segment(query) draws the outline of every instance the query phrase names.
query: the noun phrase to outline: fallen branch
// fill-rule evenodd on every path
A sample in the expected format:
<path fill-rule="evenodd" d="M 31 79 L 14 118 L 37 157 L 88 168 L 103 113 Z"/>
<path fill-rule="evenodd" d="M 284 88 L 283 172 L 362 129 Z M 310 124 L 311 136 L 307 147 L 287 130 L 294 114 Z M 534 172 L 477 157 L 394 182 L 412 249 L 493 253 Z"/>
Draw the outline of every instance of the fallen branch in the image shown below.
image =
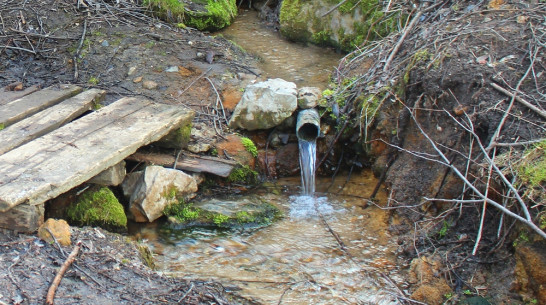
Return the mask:
<path fill-rule="evenodd" d="M 406 37 L 415 25 L 420 18 L 422 14 L 422 11 L 419 11 L 413 18 L 410 23 L 405 29 L 403 34 L 400 38 L 390 54 L 383 68 L 383 72 L 387 71 L 394 57 L 397 53 L 400 48 Z"/>
<path fill-rule="evenodd" d="M 81 247 L 81 241 L 78 241 L 76 245 L 73 250 L 63 264 L 56 275 L 48 291 L 46 298 L 46 305 L 54 305 L 53 299 L 54 300 L 55 293 L 65 273 L 73 262 L 78 254 Z"/>
<path fill-rule="evenodd" d="M 529 102 L 511 92 L 495 83 L 490 83 L 491 86 L 502 93 L 503 93 L 508 96 L 514 98 L 515 95 L 515 100 L 519 102 L 535 112 L 541 116 L 546 119 L 546 111 L 544 111 L 535 106 Z"/>

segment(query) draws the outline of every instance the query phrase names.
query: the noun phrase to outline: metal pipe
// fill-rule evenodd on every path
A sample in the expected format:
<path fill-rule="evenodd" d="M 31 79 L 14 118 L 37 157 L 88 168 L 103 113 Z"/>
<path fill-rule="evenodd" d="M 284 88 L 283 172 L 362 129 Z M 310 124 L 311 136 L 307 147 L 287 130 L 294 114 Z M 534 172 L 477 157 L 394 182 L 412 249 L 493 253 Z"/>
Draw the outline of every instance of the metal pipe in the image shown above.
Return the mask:
<path fill-rule="evenodd" d="M 306 109 L 299 112 L 297 119 L 296 128 L 296 134 L 298 139 L 308 141 L 315 141 L 319 137 L 320 131 L 320 117 L 318 111 L 315 109 Z"/>

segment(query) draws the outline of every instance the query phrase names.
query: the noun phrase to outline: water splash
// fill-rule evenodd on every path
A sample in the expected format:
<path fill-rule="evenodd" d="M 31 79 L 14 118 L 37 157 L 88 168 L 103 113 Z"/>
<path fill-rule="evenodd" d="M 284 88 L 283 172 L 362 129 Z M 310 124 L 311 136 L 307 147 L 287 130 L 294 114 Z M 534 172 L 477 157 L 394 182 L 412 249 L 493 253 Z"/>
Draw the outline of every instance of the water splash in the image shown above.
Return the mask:
<path fill-rule="evenodd" d="M 315 191 L 315 175 L 316 153 L 316 140 L 312 140 L 310 141 L 302 139 L 299 139 L 299 157 L 301 173 L 302 187 L 302 193 L 305 195 L 312 195 Z"/>
<path fill-rule="evenodd" d="M 289 215 L 290 219 L 295 220 L 314 218 L 318 218 L 320 214 L 321 215 L 330 215 L 336 212 L 334 208 L 328 201 L 327 197 L 320 197 L 316 198 L 312 196 L 304 195 L 298 196 L 289 196 L 290 206 L 290 210 Z"/>

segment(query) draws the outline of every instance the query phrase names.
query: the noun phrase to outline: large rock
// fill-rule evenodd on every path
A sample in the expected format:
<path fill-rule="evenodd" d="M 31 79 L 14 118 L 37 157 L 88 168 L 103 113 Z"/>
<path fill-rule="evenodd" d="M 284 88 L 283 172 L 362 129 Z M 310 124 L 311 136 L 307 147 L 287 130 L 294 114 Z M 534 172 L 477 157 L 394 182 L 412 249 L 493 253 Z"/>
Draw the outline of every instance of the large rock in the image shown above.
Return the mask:
<path fill-rule="evenodd" d="M 286 118 L 290 117 L 297 108 L 297 95 L 296 84 L 279 79 L 273 79 L 247 86 L 241 100 L 237 105 L 228 125 L 232 128 L 239 128 L 249 130 L 268 129 L 276 126 L 283 122 Z"/>
<path fill-rule="evenodd" d="M 66 221 L 62 219 L 58 220 L 56 219 L 50 218 L 43 224 L 42 224 L 38 230 L 38 236 L 43 240 L 49 243 L 53 243 L 56 239 L 59 244 L 65 246 L 71 246 L 71 234 L 70 227 Z"/>
<path fill-rule="evenodd" d="M 122 185 L 123 192 L 129 199 L 129 217 L 138 222 L 151 222 L 162 216 L 165 207 L 181 200 L 186 200 L 194 197 L 197 190 L 197 183 L 193 177 L 179 170 L 164 168 L 160 166 L 148 166 L 144 171 L 128 174 L 126 179 Z"/>

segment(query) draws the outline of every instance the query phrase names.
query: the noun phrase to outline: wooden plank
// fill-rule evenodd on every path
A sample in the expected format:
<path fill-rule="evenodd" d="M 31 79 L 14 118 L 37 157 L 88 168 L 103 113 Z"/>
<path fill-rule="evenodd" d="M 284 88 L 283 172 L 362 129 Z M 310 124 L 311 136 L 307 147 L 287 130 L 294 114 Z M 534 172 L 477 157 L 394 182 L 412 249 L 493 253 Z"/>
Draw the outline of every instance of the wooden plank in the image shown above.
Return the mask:
<path fill-rule="evenodd" d="M 10 150 L 26 143 L 66 124 L 84 113 L 84 112 L 92 109 L 95 103 L 99 103 L 104 97 L 107 91 L 96 89 L 91 89 L 66 100 L 58 104 L 39 112 L 0 131 L 0 155 Z"/>
<path fill-rule="evenodd" d="M 95 176 L 107 168 L 113 166 L 135 152 L 140 147 L 160 139 L 173 129 L 189 123 L 193 118 L 194 113 L 186 108 L 156 103 L 138 98 L 124 98 L 93 113 L 83 117 L 52 132 L 0 156 L 0 212 L 4 212 L 22 203 L 31 204 L 40 204 L 65 192 Z"/>
<path fill-rule="evenodd" d="M 176 164 L 177 169 L 200 173 L 201 172 L 211 173 L 212 174 L 223 177 L 227 177 L 238 164 L 237 162 L 218 158 L 197 156 L 181 155 Z M 150 163 L 167 167 L 173 167 L 176 159 L 175 157 L 171 155 L 155 153 L 138 152 L 126 158 L 129 160 Z"/>
<path fill-rule="evenodd" d="M 30 233 L 35 232 L 44 221 L 44 204 L 36 205 L 21 204 L 8 211 L 4 213 L 0 214 L 0 227 L 20 232 Z"/>
<path fill-rule="evenodd" d="M 67 98 L 71 97 L 82 91 L 82 88 L 74 85 L 56 85 L 30 94 L 18 99 L 6 103 L 0 107 L 0 124 L 6 127 L 12 124 L 38 112 L 46 108 L 56 104 Z"/>
<path fill-rule="evenodd" d="M 39 90 L 40 87 L 38 85 L 34 85 L 32 86 L 20 91 L 5 91 L 0 94 L 0 106 L 1 106 L 7 103 L 15 100 L 34 92 Z"/>

